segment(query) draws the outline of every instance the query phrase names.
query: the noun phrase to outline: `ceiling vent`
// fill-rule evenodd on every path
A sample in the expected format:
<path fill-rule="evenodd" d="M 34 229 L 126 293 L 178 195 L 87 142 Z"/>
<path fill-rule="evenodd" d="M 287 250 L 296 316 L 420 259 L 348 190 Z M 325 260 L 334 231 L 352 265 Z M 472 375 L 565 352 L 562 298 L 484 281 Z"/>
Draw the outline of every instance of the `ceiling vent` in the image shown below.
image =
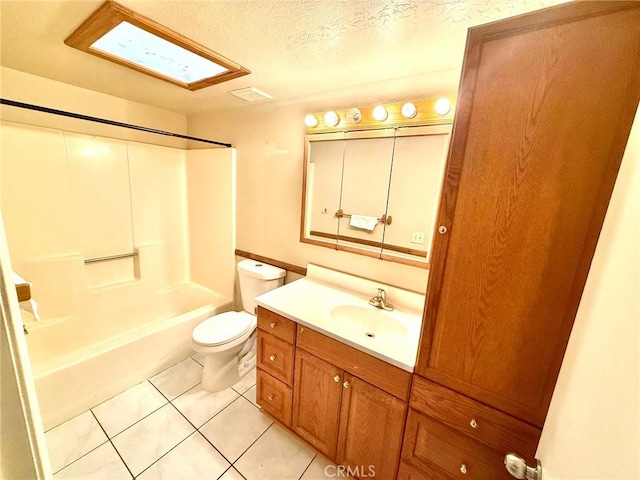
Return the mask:
<path fill-rule="evenodd" d="M 254 102 L 262 100 L 274 99 L 272 96 L 254 87 L 249 87 L 245 88 L 231 91 L 229 93 L 242 99 L 249 102 Z"/>

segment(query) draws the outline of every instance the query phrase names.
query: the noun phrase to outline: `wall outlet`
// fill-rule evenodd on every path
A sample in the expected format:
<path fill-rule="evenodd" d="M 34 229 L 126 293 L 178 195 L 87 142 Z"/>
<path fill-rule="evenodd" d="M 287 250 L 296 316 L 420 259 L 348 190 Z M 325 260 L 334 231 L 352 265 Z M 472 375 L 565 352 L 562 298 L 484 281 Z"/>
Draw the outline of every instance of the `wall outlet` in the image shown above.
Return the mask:
<path fill-rule="evenodd" d="M 419 244 L 423 244 L 424 242 L 424 232 L 420 231 L 415 231 L 412 233 L 411 242 L 414 243 Z"/>

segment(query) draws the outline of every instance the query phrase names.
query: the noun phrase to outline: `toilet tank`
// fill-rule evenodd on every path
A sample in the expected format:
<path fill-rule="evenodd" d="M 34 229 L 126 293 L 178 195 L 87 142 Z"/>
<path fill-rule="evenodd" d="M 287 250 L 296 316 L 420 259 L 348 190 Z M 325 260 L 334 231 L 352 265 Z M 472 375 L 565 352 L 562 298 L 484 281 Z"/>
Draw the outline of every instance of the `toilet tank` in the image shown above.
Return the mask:
<path fill-rule="evenodd" d="M 283 269 L 257 261 L 251 260 L 244 260 L 239 262 L 237 266 L 239 275 L 240 290 L 243 308 L 246 311 L 251 314 L 256 314 L 256 303 L 253 298 L 283 285 L 286 271 Z"/>

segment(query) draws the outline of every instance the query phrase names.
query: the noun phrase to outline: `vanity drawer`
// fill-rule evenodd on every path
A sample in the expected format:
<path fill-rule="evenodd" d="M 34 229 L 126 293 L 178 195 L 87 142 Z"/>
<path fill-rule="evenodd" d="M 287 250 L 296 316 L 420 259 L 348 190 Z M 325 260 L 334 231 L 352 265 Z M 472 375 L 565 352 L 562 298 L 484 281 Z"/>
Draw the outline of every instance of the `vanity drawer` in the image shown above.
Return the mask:
<path fill-rule="evenodd" d="M 260 331 L 258 333 L 258 345 L 257 350 L 258 356 L 257 363 L 258 367 L 290 386 L 292 386 L 293 374 L 293 366 L 294 346 L 270 334 Z"/>
<path fill-rule="evenodd" d="M 415 471 L 420 471 L 426 479 L 439 479 L 508 480 L 512 478 L 503 465 L 504 454 L 466 436 L 430 417 L 410 409 L 406 426 L 402 455 L 403 462 L 410 466 L 413 474 L 407 478 L 420 478 Z"/>
<path fill-rule="evenodd" d="M 296 328 L 296 323 L 284 317 L 262 307 L 258 306 L 258 327 L 289 343 L 294 344 Z"/>
<path fill-rule="evenodd" d="M 410 400 L 410 406 L 423 413 L 441 422 L 457 431 L 485 444 L 496 450 L 504 453 L 515 452 L 529 460 L 533 460 L 541 432 L 536 428 L 517 419 L 432 382 L 415 375 Z"/>
<path fill-rule="evenodd" d="M 298 324 L 296 345 L 310 353 L 342 369 L 391 394 L 404 401 L 408 400 L 411 380 L 411 373 L 329 337 L 304 326 Z"/>
<path fill-rule="evenodd" d="M 292 388 L 259 369 L 257 371 L 257 390 L 256 394 L 257 402 L 265 411 L 288 427 L 291 427 L 292 401 Z"/>
<path fill-rule="evenodd" d="M 401 460 L 396 480 L 449 480 L 449 477 L 440 472 L 435 470 L 429 471 L 422 469 L 418 469 Z"/>

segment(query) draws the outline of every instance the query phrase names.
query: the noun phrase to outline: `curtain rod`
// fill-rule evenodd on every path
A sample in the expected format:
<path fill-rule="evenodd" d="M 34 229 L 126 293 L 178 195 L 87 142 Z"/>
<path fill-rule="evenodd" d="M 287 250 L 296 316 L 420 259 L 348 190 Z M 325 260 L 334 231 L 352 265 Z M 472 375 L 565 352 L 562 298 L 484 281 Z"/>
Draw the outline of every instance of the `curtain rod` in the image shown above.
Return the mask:
<path fill-rule="evenodd" d="M 212 140 L 189 136 L 171 132 L 121 122 L 70 112 L 50 108 L 26 103 L 19 102 L 7 99 L 0 98 L 0 104 L 42 112 L 83 120 L 131 129 L 160 135 L 173 137 L 212 144 L 229 148 L 232 144 L 220 142 Z"/>

